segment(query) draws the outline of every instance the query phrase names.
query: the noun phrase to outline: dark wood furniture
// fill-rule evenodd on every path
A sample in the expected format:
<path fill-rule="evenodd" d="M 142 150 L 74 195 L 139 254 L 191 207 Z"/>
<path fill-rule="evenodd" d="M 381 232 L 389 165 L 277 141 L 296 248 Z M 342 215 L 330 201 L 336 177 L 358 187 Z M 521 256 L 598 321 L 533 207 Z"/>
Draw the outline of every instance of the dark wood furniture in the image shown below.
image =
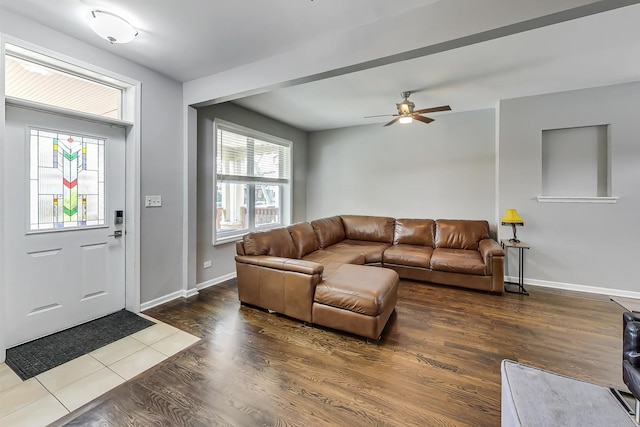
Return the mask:
<path fill-rule="evenodd" d="M 515 283 L 519 288 L 515 291 L 508 289 L 508 285 L 511 282 L 505 282 L 505 292 L 518 293 L 518 294 L 529 295 L 524 286 L 524 272 L 523 268 L 524 264 L 524 249 L 530 249 L 530 246 L 526 243 L 521 241 L 515 242 L 508 239 L 501 239 L 500 242 L 503 249 L 505 250 L 508 259 L 508 250 L 512 248 L 517 249 L 518 253 L 518 283 Z M 508 266 L 508 261 L 504 264 Z"/>

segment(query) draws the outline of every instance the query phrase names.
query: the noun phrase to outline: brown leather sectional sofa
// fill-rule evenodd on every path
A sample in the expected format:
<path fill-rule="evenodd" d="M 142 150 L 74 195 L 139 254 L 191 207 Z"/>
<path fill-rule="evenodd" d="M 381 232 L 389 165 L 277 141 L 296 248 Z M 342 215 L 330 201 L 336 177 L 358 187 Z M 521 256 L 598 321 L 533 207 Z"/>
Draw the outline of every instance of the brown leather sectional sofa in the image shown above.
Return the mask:
<path fill-rule="evenodd" d="M 350 332 L 372 338 L 378 338 L 395 307 L 398 277 L 464 287 L 498 293 L 503 293 L 503 250 L 497 242 L 489 237 L 489 222 L 468 220 L 394 219 L 389 217 L 341 215 L 245 235 L 237 245 L 236 265 L 239 297 L 241 302 L 271 310 L 304 321 Z"/>

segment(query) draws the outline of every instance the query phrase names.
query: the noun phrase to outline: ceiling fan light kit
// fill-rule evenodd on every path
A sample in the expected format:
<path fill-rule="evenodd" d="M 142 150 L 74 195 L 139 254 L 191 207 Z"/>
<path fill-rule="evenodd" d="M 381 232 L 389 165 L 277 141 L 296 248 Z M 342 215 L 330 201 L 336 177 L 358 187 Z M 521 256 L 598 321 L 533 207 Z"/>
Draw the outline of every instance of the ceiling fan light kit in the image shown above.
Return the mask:
<path fill-rule="evenodd" d="M 402 124 L 406 124 L 411 123 L 416 120 L 427 124 L 434 121 L 434 119 L 420 115 L 425 113 L 445 111 L 450 111 L 451 107 L 447 105 L 417 110 L 415 110 L 415 104 L 408 99 L 411 93 L 410 91 L 401 92 L 401 96 L 405 99 L 400 103 L 396 104 L 396 106 L 398 113 L 391 115 L 394 119 L 382 126 L 388 126 L 398 122 Z M 378 117 L 382 117 L 380 116 L 367 116 L 364 118 Z"/>

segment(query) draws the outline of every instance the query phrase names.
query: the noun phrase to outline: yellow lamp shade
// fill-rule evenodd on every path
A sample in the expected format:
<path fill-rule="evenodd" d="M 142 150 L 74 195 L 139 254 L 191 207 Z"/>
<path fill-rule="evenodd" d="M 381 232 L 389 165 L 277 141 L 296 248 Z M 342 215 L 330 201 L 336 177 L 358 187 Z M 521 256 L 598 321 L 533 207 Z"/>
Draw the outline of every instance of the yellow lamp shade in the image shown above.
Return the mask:
<path fill-rule="evenodd" d="M 507 209 L 506 212 L 501 221 L 503 225 L 510 224 L 523 225 L 525 221 L 521 218 L 516 209 Z"/>

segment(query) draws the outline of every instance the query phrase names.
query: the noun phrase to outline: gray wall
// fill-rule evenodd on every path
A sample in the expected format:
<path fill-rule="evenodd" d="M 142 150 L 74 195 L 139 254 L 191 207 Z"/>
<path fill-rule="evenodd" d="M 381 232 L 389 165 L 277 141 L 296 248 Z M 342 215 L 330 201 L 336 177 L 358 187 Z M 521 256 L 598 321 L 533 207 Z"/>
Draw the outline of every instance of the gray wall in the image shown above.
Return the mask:
<path fill-rule="evenodd" d="M 105 43 L 105 50 L 101 50 L 22 17 L 3 10 L 1 24 L 3 33 L 139 81 L 142 85 L 141 138 L 141 195 L 150 194 L 162 195 L 163 208 L 145 209 L 141 203 L 140 254 L 141 288 L 140 292 L 141 304 L 182 289 L 182 194 L 183 190 L 182 177 L 182 85 L 178 82 L 107 52 L 108 48 L 116 50 L 118 46 Z"/>
<path fill-rule="evenodd" d="M 212 242 L 213 224 L 213 179 L 214 175 L 213 120 L 217 118 L 293 142 L 293 182 L 292 223 L 306 220 L 306 205 L 307 133 L 243 108 L 232 103 L 225 103 L 198 109 L 197 171 L 197 244 L 196 267 L 196 284 L 204 284 L 209 281 L 215 281 L 222 277 L 235 273 L 235 243 L 229 243 L 213 246 Z M 212 268 L 203 269 L 203 263 L 208 260 L 212 260 Z"/>
<path fill-rule="evenodd" d="M 182 126 L 182 85 L 154 72 L 153 77 L 141 74 L 142 88 L 142 96 L 141 191 L 140 269 L 141 273 L 141 304 L 182 289 L 183 177 Z M 144 208 L 144 195 L 162 195 L 162 208 Z"/>
<path fill-rule="evenodd" d="M 416 123 L 384 127 L 380 124 L 321 131 L 310 134 L 307 185 L 307 217 L 313 219 L 338 214 L 365 214 L 397 217 L 486 219 L 495 227 L 495 110 L 490 109 L 470 112 L 441 115 L 431 124 Z"/>
<path fill-rule="evenodd" d="M 634 83 L 508 100 L 500 102 L 499 135 L 499 211 L 502 215 L 507 208 L 516 208 L 525 221 L 524 227 L 518 229 L 518 236 L 532 246 L 525 257 L 525 279 L 531 283 L 565 286 L 581 285 L 638 292 L 636 265 L 640 257 L 640 246 L 635 242 L 640 233 L 638 218 L 640 208 L 640 83 Z M 620 197 L 617 204 L 564 203 L 539 203 L 536 198 L 542 192 L 542 130 L 610 124 L 610 138 L 611 184 L 612 196 Z M 510 237 L 510 230 L 503 226 L 500 237 Z"/>

